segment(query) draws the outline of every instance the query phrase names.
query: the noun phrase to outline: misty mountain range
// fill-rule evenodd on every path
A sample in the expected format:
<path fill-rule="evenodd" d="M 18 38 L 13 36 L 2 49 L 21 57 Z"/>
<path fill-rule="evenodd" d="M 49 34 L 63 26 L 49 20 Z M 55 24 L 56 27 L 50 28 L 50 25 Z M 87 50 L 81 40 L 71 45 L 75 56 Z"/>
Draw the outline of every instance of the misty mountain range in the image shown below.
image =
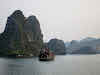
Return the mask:
<path fill-rule="evenodd" d="M 79 41 L 76 40 L 72 40 L 71 42 L 66 42 L 65 44 L 67 52 L 67 54 L 95 54 L 100 53 L 100 39 L 92 38 L 93 37 L 88 37 Z"/>

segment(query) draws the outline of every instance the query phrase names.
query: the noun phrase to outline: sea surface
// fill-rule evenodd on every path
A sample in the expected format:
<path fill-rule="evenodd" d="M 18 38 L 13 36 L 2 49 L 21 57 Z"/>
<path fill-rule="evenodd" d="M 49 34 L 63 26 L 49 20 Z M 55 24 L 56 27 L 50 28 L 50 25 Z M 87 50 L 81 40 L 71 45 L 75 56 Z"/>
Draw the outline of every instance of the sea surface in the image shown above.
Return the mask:
<path fill-rule="evenodd" d="M 32 58 L 16 59 L 0 58 L 0 75 L 100 75 L 100 55 L 67 55 L 63 56 L 56 56 L 54 61 L 46 62 L 39 61 L 38 58 Z"/>

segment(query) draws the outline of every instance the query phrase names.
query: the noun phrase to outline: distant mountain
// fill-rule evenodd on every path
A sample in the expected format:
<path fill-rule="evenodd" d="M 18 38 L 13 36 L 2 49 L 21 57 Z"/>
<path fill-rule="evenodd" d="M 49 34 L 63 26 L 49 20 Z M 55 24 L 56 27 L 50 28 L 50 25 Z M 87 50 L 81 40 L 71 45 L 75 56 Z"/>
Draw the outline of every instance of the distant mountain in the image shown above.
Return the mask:
<path fill-rule="evenodd" d="M 48 48 L 54 52 L 54 54 L 58 55 L 62 55 L 66 54 L 66 49 L 65 45 L 63 41 L 58 39 L 51 39 L 47 44 Z"/>
<path fill-rule="evenodd" d="M 100 39 L 92 38 L 88 37 L 90 38 L 86 38 L 82 40 L 79 41 L 81 42 L 76 42 L 75 41 L 73 42 L 72 40 L 69 46 L 67 48 L 67 53 L 72 54 L 93 54 L 100 53 Z"/>
<path fill-rule="evenodd" d="M 71 42 L 65 42 L 65 46 L 68 47 L 70 43 Z"/>
<path fill-rule="evenodd" d="M 24 17 L 23 12 L 19 10 L 15 10 L 17 11 L 13 11 L 15 12 L 13 13 L 8 17 L 5 29 L 3 33 L 1 33 L 0 38 L 0 54 L 11 54 L 21 52 L 22 54 L 22 52 L 27 55 L 32 54 L 36 56 L 37 55 L 38 55 L 43 43 L 43 36 L 41 31 L 39 22 L 35 16 L 32 16 L 34 15 L 27 17 L 29 18 Z"/>
<path fill-rule="evenodd" d="M 70 54 L 74 51 L 78 49 L 79 49 L 79 42 L 76 40 L 72 40 L 68 46 L 67 48 L 66 46 L 67 54 Z"/>
<path fill-rule="evenodd" d="M 85 38 L 79 41 L 81 42 L 90 41 L 97 40 L 97 39 L 92 37 L 89 37 Z"/>

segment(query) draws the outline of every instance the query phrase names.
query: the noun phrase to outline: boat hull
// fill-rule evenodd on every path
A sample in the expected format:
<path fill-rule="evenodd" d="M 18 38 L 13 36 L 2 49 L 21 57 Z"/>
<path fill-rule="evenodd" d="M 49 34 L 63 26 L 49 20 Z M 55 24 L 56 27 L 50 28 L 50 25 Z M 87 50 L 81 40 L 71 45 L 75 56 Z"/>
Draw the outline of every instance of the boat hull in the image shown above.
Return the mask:
<path fill-rule="evenodd" d="M 40 61 L 50 61 L 54 60 L 55 56 L 54 58 L 54 54 L 53 56 L 49 56 L 45 58 L 39 58 Z"/>

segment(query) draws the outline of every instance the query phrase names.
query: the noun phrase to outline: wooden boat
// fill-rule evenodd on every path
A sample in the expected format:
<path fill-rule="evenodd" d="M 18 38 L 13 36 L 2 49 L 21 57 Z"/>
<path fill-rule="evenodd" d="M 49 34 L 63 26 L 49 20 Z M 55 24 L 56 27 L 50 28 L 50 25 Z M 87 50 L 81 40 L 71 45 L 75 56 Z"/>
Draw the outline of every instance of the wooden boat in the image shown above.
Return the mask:
<path fill-rule="evenodd" d="M 54 54 L 51 55 L 51 53 L 49 56 L 45 57 L 39 57 L 39 60 L 42 61 L 49 61 L 54 60 Z"/>
<path fill-rule="evenodd" d="M 45 52 L 44 55 L 45 56 L 41 56 L 40 54 L 39 59 L 41 61 L 50 61 L 54 60 L 54 56 L 55 57 L 53 53 L 54 52 L 50 52 L 50 50 L 48 55 L 45 55 Z"/>

